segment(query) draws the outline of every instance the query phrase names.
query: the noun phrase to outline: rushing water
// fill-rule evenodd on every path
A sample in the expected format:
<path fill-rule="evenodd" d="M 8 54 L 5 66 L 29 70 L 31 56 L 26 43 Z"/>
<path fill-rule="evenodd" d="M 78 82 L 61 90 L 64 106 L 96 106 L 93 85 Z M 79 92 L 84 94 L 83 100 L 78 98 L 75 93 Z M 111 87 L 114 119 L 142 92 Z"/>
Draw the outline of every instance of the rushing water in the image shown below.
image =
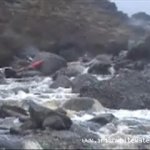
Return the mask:
<path fill-rule="evenodd" d="M 136 143 L 132 143 L 126 138 L 134 139 L 137 138 L 145 138 L 150 139 L 150 110 L 138 110 L 134 111 L 128 110 L 115 110 L 104 108 L 104 109 L 98 112 L 86 113 L 88 112 L 82 112 L 82 115 L 80 112 L 76 112 L 71 115 L 72 120 L 80 123 L 81 122 L 85 122 L 86 124 L 86 120 L 90 119 L 99 114 L 104 113 L 112 113 L 118 120 L 114 123 L 109 123 L 105 126 L 96 131 L 92 131 L 99 135 L 102 139 L 109 139 L 107 138 L 115 139 L 115 142 L 107 141 L 106 141 L 102 144 L 107 148 L 114 148 L 112 147 L 119 148 L 128 148 L 128 145 L 130 145 L 129 148 L 133 148 L 131 146 Z M 24 104 L 30 100 L 36 101 L 36 102 L 44 105 L 48 107 L 57 107 L 61 106 L 63 102 L 79 95 L 77 94 L 72 93 L 72 89 L 70 88 L 67 89 L 63 88 L 53 89 L 49 88 L 53 81 L 50 77 L 30 77 L 32 78 L 12 79 L 8 79 L 7 78 L 6 83 L 0 84 L 0 100 L 3 101 L 18 101 L 24 103 Z M 111 78 L 111 76 L 98 76 L 96 77 L 100 80 L 106 80 Z M 112 68 L 112 76 L 114 72 Z M 84 72 L 85 74 L 87 69 L 85 69 Z M 117 142 L 117 147 L 114 146 Z M 127 145 L 125 147 L 122 146 L 125 144 Z M 129 143 L 127 144 L 126 143 L 127 141 Z M 91 141 L 87 141 L 85 142 L 89 142 Z"/>

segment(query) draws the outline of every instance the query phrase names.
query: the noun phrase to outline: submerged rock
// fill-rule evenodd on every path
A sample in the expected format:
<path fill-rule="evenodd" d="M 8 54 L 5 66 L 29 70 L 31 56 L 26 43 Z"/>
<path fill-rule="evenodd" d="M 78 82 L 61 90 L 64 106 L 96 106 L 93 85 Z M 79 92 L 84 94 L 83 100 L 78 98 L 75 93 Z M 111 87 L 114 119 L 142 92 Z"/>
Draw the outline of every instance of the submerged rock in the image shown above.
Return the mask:
<path fill-rule="evenodd" d="M 58 76 L 58 77 L 50 86 L 50 88 L 57 88 L 61 87 L 68 88 L 72 87 L 72 83 L 68 77 L 66 76 L 61 75 L 63 76 Z"/>
<path fill-rule="evenodd" d="M 115 116 L 111 114 L 101 114 L 89 120 L 90 121 L 97 123 L 101 125 L 104 125 L 111 122 L 111 121 L 115 119 Z"/>

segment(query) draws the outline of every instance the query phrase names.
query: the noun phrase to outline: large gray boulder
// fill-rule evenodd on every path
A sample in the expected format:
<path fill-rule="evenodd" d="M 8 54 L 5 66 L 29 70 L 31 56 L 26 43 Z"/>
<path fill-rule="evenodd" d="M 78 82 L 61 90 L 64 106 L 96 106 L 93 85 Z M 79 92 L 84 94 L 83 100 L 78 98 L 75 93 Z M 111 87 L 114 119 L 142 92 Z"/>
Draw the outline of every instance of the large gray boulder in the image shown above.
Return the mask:
<path fill-rule="evenodd" d="M 95 111 L 99 111 L 103 109 L 103 106 L 96 100 L 92 98 L 84 97 L 77 97 L 79 98 L 74 98 L 67 101 L 63 104 L 63 107 L 66 109 L 77 111 L 86 111 L 90 110 Z"/>
<path fill-rule="evenodd" d="M 44 75 L 50 75 L 54 73 L 61 68 L 66 66 L 67 65 L 66 60 L 59 56 L 51 53 L 45 52 L 41 52 L 39 53 L 35 56 L 34 61 L 41 60 L 45 61 L 44 62 L 41 67 L 40 70 Z"/>
<path fill-rule="evenodd" d="M 61 87 L 68 88 L 72 87 L 72 83 L 68 77 L 66 76 L 61 75 L 63 76 L 58 76 L 58 77 L 50 86 L 50 88 L 57 88 Z"/>
<path fill-rule="evenodd" d="M 110 80 L 106 81 L 99 82 L 96 84 L 92 84 L 85 86 L 80 89 L 80 96 L 87 97 L 91 97 L 96 99 L 100 101 L 103 106 L 110 108 L 117 109 L 122 109 L 120 108 L 127 109 L 132 109 L 130 110 L 137 109 L 141 109 L 150 108 L 150 86 L 149 82 L 150 82 L 148 74 L 150 74 L 146 71 L 141 72 L 137 71 L 128 70 L 124 71 L 120 71 L 120 74 Z"/>
<path fill-rule="evenodd" d="M 58 111 L 60 110 L 52 110 L 39 105 L 33 102 L 30 102 L 29 113 L 30 113 L 31 121 L 35 124 L 36 124 L 37 129 L 38 128 L 42 128 L 44 129 L 48 127 L 48 128 L 56 130 L 62 130 L 66 129 L 66 130 L 70 128 L 72 124 L 72 122 L 70 118 L 65 115 L 67 114 L 63 114 L 65 113 Z"/>
<path fill-rule="evenodd" d="M 72 87 L 73 91 L 73 92 L 78 93 L 81 91 L 79 90 L 83 88 L 81 87 L 88 86 L 89 86 L 93 84 L 97 84 L 98 80 L 96 79 L 97 78 L 89 74 L 81 74 L 83 75 L 78 75 L 75 79 L 74 78 L 72 82 L 73 84 L 73 89 Z"/>

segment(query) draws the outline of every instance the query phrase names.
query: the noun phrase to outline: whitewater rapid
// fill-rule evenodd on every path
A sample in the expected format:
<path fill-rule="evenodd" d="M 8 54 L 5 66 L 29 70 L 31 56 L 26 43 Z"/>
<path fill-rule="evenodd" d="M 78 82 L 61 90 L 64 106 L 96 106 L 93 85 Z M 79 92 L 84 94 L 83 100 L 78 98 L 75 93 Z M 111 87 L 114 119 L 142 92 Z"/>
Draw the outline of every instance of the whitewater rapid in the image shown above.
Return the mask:
<path fill-rule="evenodd" d="M 20 102 L 24 104 L 29 101 L 34 101 L 41 104 L 47 106 L 45 107 L 55 108 L 59 107 L 66 101 L 79 96 L 78 92 L 77 94 L 73 93 L 71 88 L 63 88 L 51 89 L 50 86 L 53 82 L 51 77 L 40 77 L 36 76 L 36 77 L 25 78 L 19 79 L 6 79 L 5 83 L 0 84 L 0 100 L 4 102 L 4 101 L 9 102 L 9 101 Z M 106 138 L 110 137 L 115 138 L 119 136 L 122 140 L 123 137 L 123 139 L 128 136 L 132 136 L 133 138 L 133 134 L 130 134 L 134 131 L 138 131 L 134 136 L 139 137 L 143 136 L 149 138 L 150 140 L 150 110 L 145 109 L 143 110 L 133 110 L 135 111 L 119 109 L 121 110 L 116 110 L 105 108 L 98 112 L 76 112 L 72 113 L 71 118 L 74 121 L 79 123 L 84 122 L 86 123 L 87 120 L 91 119 L 95 116 L 100 114 L 111 113 L 118 119 L 117 123 L 109 123 L 105 126 L 96 131 L 90 131 L 95 133 L 98 135 L 102 138 Z M 112 77 L 113 73 L 111 76 L 99 76 L 93 75 L 96 76 L 100 81 L 103 80 L 108 80 Z M 104 143 L 104 147 L 112 146 L 112 143 L 108 144 L 109 143 Z M 86 73 L 86 70 L 84 70 L 84 73 Z M 114 147 L 117 148 L 121 148 L 119 147 Z M 119 144 L 120 140 L 117 144 Z"/>

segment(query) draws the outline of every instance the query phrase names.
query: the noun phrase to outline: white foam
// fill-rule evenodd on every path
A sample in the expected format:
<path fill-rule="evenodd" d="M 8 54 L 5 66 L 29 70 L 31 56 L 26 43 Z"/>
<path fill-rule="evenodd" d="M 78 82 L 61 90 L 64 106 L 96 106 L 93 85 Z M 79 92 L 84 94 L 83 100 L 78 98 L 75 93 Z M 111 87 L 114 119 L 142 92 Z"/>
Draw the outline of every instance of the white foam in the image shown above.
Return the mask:
<path fill-rule="evenodd" d="M 44 102 L 55 100 L 60 100 L 58 101 L 67 100 L 71 98 L 76 97 L 79 95 L 77 94 L 72 93 L 72 89 L 70 88 L 64 88 L 50 89 L 50 85 L 51 85 L 53 81 L 52 80 L 50 77 L 44 77 L 46 78 L 40 77 L 36 77 L 38 78 L 31 78 L 23 80 L 23 78 L 21 82 L 19 80 L 9 79 L 7 80 L 7 84 L 1 84 L 0 87 L 1 92 L 5 93 L 3 94 L 1 94 L 0 98 L 4 100 L 16 100 L 20 101 L 25 100 L 36 100 L 41 103 Z M 21 89 L 28 89 L 27 91 Z M 16 89 L 18 90 L 15 90 Z M 16 91 L 18 92 L 15 92 Z"/>
<path fill-rule="evenodd" d="M 133 118 L 146 119 L 150 120 L 150 110 L 146 109 L 142 110 L 133 110 L 135 111 L 131 110 L 125 110 L 122 109 L 118 110 L 111 110 L 109 111 L 115 115 L 113 116 L 115 116 L 120 119 L 129 118 Z"/>
<path fill-rule="evenodd" d="M 75 120 L 83 122 L 89 120 L 93 118 L 94 116 L 89 114 L 85 114 L 81 116 L 75 115 L 72 117 L 72 120 Z"/>

